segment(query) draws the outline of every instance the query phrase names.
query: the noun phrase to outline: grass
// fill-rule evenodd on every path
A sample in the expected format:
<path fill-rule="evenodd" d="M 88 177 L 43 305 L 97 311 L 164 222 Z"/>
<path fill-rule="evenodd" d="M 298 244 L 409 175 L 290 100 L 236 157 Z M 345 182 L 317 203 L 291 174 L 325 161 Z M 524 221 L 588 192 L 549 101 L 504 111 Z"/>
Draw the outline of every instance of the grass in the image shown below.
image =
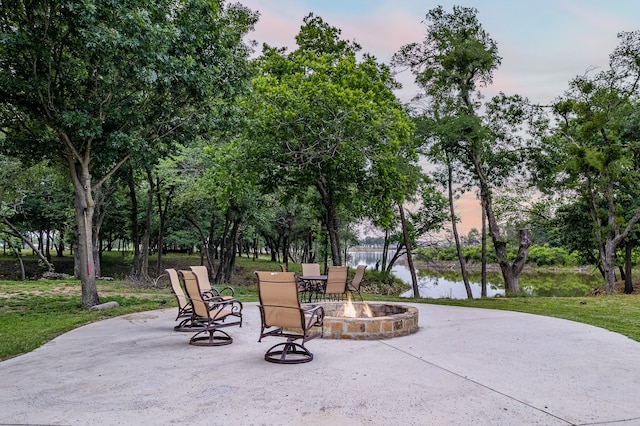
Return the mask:
<path fill-rule="evenodd" d="M 100 285 L 101 302 L 116 301 L 120 306 L 116 308 L 102 311 L 81 310 L 80 281 L 67 281 L 63 282 L 41 280 L 36 282 L 0 281 L 0 360 L 34 350 L 59 335 L 80 326 L 103 319 L 131 313 L 169 307 L 175 304 L 173 297 L 168 290 L 145 291 L 137 289 L 122 290 L 128 286 L 126 282 L 112 282 L 108 289 Z"/>
<path fill-rule="evenodd" d="M 176 302 L 166 282 L 160 280 L 158 288 L 138 288 L 123 280 L 98 282 L 98 290 L 102 302 L 117 301 L 120 307 L 103 311 L 81 310 L 80 282 L 72 279 L 60 281 L 41 280 L 35 281 L 0 281 L 0 360 L 32 351 L 61 334 L 80 326 L 96 321 L 135 312 L 177 307 Z M 465 300 L 441 299 L 405 299 L 398 296 L 364 293 L 365 300 L 425 303 L 491 309 L 500 309 L 555 317 L 589 324 L 622 334 L 636 341 L 640 341 L 640 295 L 605 295 L 578 297 L 517 297 Z M 236 290 L 236 296 L 242 301 L 257 301 L 257 293 L 253 276 L 253 270 L 279 270 L 279 265 L 265 260 L 252 260 L 244 258 L 238 260 L 238 271 L 231 284 Z M 382 279 L 377 273 L 368 274 L 365 281 Z M 292 265 L 295 271 L 299 265 Z"/>
<path fill-rule="evenodd" d="M 430 300 L 426 303 L 457 306 L 506 310 L 548 316 L 579 322 L 592 325 L 622 334 L 636 341 L 640 341 L 640 300 L 638 295 L 629 295 L 617 294 L 582 297 L 516 297 L 489 299 L 459 300 L 450 300 L 446 299 Z"/>

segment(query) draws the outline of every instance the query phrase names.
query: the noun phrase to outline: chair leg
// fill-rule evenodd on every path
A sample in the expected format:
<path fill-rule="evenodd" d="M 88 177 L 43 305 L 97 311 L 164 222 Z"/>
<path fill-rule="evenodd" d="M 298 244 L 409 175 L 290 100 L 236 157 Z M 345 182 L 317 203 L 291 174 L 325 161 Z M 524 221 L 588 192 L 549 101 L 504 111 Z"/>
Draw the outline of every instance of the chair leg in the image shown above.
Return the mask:
<path fill-rule="evenodd" d="M 265 360 L 269 362 L 283 364 L 296 364 L 309 362 L 313 360 L 313 354 L 307 350 L 304 346 L 289 340 L 286 342 L 277 344 L 270 348 L 265 354 Z"/>
<path fill-rule="evenodd" d="M 174 326 L 174 331 L 183 332 L 205 331 L 206 327 L 205 324 L 196 320 L 192 317 L 190 317 L 182 320 L 178 325 Z"/>
<path fill-rule="evenodd" d="M 189 343 L 193 345 L 200 346 L 219 346 L 231 344 L 233 341 L 232 337 L 227 333 L 221 330 L 217 329 L 207 329 L 199 332 L 192 336 Z"/>

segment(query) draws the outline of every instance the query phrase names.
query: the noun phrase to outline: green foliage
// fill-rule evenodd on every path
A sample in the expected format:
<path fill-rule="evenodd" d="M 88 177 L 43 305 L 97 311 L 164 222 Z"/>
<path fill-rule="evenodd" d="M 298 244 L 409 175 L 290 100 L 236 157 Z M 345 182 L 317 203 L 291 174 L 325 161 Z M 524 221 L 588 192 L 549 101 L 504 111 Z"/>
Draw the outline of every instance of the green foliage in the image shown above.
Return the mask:
<path fill-rule="evenodd" d="M 0 127 L 7 136 L 0 140 L 0 151 L 20 158 L 26 163 L 46 158 L 67 167 L 75 195 L 74 206 L 77 226 L 79 262 L 88 267 L 79 269 L 83 285 L 83 306 L 91 306 L 98 302 L 93 264 L 93 241 L 89 227 L 94 221 L 94 209 L 100 209 L 99 194 L 103 183 L 128 160 L 133 163 L 132 168 L 150 168 L 179 139 L 206 132 L 229 121 L 216 118 L 228 117 L 231 101 L 246 89 L 251 70 L 247 61 L 249 50 L 243 38 L 257 20 L 257 15 L 238 4 L 226 6 L 223 1 L 195 0 L 174 0 L 111 2 L 88 0 L 64 0 L 53 2 L 30 2 L 19 0 L 2 4 L 0 11 Z"/>
<path fill-rule="evenodd" d="M 238 85 L 249 76 L 242 38 L 256 20 L 255 15 L 238 6 L 224 7 L 223 2 L 195 1 L 154 1 L 110 2 L 67 0 L 48 4 L 42 3 L 25 5 L 22 0 L 3 4 L 1 16 L 3 36 L 0 40 L 0 97 L 7 105 L 3 126 L 12 127 L 5 149 L 28 158 L 65 157 L 65 141 L 73 145 L 80 154 L 93 155 L 95 175 L 101 176 L 127 153 L 149 154 L 152 148 L 162 148 L 162 138 L 193 125 L 192 118 L 203 119 L 204 115 L 194 114 L 194 107 L 205 113 L 212 97 L 230 97 L 242 88 Z M 18 116 L 24 117 L 18 124 L 12 121 Z M 58 140 L 63 133 L 68 139 Z"/>
<path fill-rule="evenodd" d="M 506 238 L 494 200 L 499 191 L 509 188 L 527 173 L 522 167 L 523 139 L 520 134 L 524 123 L 527 100 L 519 96 L 507 96 L 501 93 L 488 102 L 483 102 L 480 88 L 492 82 L 493 73 L 501 63 L 496 43 L 483 28 L 478 19 L 476 9 L 454 6 L 452 12 L 446 12 L 441 5 L 428 12 L 426 21 L 427 29 L 424 42 L 404 45 L 392 59 L 396 66 L 408 67 L 414 74 L 416 83 L 423 91 L 417 98 L 426 98 L 425 106 L 418 113 L 417 137 L 421 142 L 421 150 L 442 169 L 438 180 L 451 192 L 454 185 L 465 191 L 476 187 L 486 216 L 496 256 L 504 272 L 507 291 L 518 292 L 517 278 L 522 266 L 529 240 L 520 245 L 521 253 L 509 259 L 506 249 Z M 453 194 L 450 194 L 451 216 L 455 216 Z M 511 273 L 506 273 L 509 262 Z"/>
<path fill-rule="evenodd" d="M 561 247 L 551 247 L 547 244 L 543 245 L 532 245 L 529 249 L 529 255 L 527 259 L 528 264 L 539 266 L 557 266 L 561 267 L 581 265 L 579 255 L 574 252 L 569 252 L 565 249 Z M 416 250 L 416 254 L 425 260 L 452 261 L 458 261 L 455 245 L 446 247 L 428 248 L 420 248 Z M 467 261 L 481 262 L 481 246 L 463 247 L 463 255 Z M 487 252 L 487 261 L 495 264 L 496 260 L 493 250 L 488 249 Z M 508 254 L 511 258 L 515 257 L 517 249 L 513 247 Z"/>
<path fill-rule="evenodd" d="M 540 167 L 535 180 L 544 191 L 569 191 L 574 195 L 568 202 L 566 208 L 559 211 L 560 223 L 568 233 L 564 239 L 574 246 L 582 246 L 583 257 L 593 257 L 592 251 L 598 250 L 598 261 L 604 273 L 607 291 L 615 291 L 615 260 L 617 247 L 629 238 L 635 239 L 634 231 L 640 218 L 640 207 L 637 202 L 640 191 L 640 165 L 637 154 L 638 150 L 637 124 L 631 124 L 630 117 L 637 116 L 639 110 L 637 81 L 640 76 L 638 46 L 640 38 L 640 31 L 619 33 L 620 44 L 610 56 L 609 69 L 597 73 L 577 76 L 570 82 L 569 89 L 555 104 L 553 110 L 553 124 L 548 132 L 541 131 L 542 149 L 535 158 Z M 577 207 L 575 212 L 570 210 Z"/>
<path fill-rule="evenodd" d="M 568 252 L 565 248 L 559 247 L 551 247 L 547 244 L 543 245 L 544 246 L 532 245 L 529 249 L 528 258 L 528 262 L 540 266 L 580 266 L 578 253 L 572 252 Z"/>
<path fill-rule="evenodd" d="M 460 100 L 467 99 L 476 88 L 491 83 L 493 71 L 499 66 L 501 59 L 498 55 L 497 46 L 482 27 L 477 18 L 478 11 L 473 8 L 454 6 L 451 13 L 446 12 L 441 5 L 428 11 L 425 23 L 429 25 L 429 30 L 422 44 L 414 43 L 405 46 L 393 57 L 396 64 L 404 63 L 413 64 L 416 82 L 432 96 L 438 99 L 451 98 L 451 93 L 459 90 Z"/>
<path fill-rule="evenodd" d="M 339 227 L 365 215 L 389 216 L 396 203 L 404 200 L 412 187 L 407 181 L 409 165 L 415 164 L 416 158 L 410 146 L 411 121 L 392 91 L 397 85 L 388 67 L 379 63 L 371 55 L 364 55 L 362 60 L 356 59 L 357 44 L 339 40 L 340 30 L 325 23 L 321 18 L 308 15 L 297 38 L 298 48 L 292 52 L 265 46 L 262 56 L 255 61 L 262 72 L 254 79 L 251 96 L 246 98 L 244 107 L 250 124 L 245 139 L 245 157 L 252 165 L 265 192 L 280 192 L 293 199 L 313 188 L 317 195 L 317 217 L 328 231 L 333 263 L 340 262 Z"/>

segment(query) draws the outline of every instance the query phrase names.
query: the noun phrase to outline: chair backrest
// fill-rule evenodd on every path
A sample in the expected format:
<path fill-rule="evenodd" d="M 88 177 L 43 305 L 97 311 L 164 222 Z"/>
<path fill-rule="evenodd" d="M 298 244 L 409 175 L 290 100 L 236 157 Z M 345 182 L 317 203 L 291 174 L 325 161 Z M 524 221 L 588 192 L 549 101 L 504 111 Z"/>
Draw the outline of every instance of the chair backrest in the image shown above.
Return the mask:
<path fill-rule="evenodd" d="M 180 280 L 177 271 L 174 269 L 165 269 L 169 277 L 170 282 L 172 290 L 178 302 L 178 306 L 181 311 L 190 304 L 189 303 L 180 283 Z"/>
<path fill-rule="evenodd" d="M 207 267 L 202 265 L 197 266 L 190 266 L 191 271 L 196 275 L 200 288 L 201 292 L 211 292 L 212 288 L 210 283 L 208 271 Z"/>
<path fill-rule="evenodd" d="M 282 272 L 259 271 L 255 272 L 258 282 L 258 290 L 260 303 L 263 313 L 264 327 L 277 327 L 299 329 L 304 327 L 304 314 L 300 307 L 297 285 L 294 272 Z"/>
<path fill-rule="evenodd" d="M 367 265 L 358 265 L 354 276 L 351 282 L 350 287 L 352 289 L 356 291 L 358 291 L 360 287 L 361 282 L 364 276 Z"/>
<path fill-rule="evenodd" d="M 191 302 L 195 316 L 207 318 L 209 317 L 209 310 L 202 296 L 202 289 L 199 284 L 198 278 L 194 272 L 189 270 L 181 270 L 180 272 L 183 277 L 186 291 Z"/>
<path fill-rule="evenodd" d="M 304 263 L 300 266 L 302 266 L 302 276 L 317 276 L 321 275 L 320 270 L 320 265 L 316 263 Z"/>
<path fill-rule="evenodd" d="M 348 266 L 332 266 L 328 268 L 327 281 L 325 289 L 325 294 L 342 294 L 346 292 L 348 272 Z"/>

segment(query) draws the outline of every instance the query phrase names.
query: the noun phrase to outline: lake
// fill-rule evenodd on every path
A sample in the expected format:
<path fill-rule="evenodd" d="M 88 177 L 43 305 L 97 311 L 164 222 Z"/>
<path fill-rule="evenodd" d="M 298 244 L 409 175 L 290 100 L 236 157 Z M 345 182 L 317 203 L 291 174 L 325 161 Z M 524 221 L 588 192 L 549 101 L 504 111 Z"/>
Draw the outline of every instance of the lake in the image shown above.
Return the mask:
<path fill-rule="evenodd" d="M 535 272 L 524 272 L 520 278 L 520 288 L 524 293 L 539 296 L 566 297 L 577 297 L 586 295 L 592 289 L 602 285 L 602 277 L 597 273 L 553 272 Z M 444 272 L 438 272 L 425 269 L 416 269 L 420 298 L 439 298 L 466 299 L 467 295 L 460 273 L 456 271 Z M 348 266 L 353 267 L 362 264 L 367 265 L 368 269 L 375 269 L 376 262 L 381 260 L 382 252 L 370 252 L 354 251 L 348 253 L 349 257 L 347 261 Z M 492 272 L 487 275 L 487 297 L 501 296 L 505 294 L 502 276 L 497 272 Z M 411 277 L 409 269 L 406 265 L 396 263 L 390 272 L 405 283 L 411 286 Z M 469 278 L 473 297 L 479 299 L 481 292 L 481 278 L 479 273 L 471 273 Z M 411 289 L 401 294 L 401 297 L 413 297 L 413 290 Z"/>

